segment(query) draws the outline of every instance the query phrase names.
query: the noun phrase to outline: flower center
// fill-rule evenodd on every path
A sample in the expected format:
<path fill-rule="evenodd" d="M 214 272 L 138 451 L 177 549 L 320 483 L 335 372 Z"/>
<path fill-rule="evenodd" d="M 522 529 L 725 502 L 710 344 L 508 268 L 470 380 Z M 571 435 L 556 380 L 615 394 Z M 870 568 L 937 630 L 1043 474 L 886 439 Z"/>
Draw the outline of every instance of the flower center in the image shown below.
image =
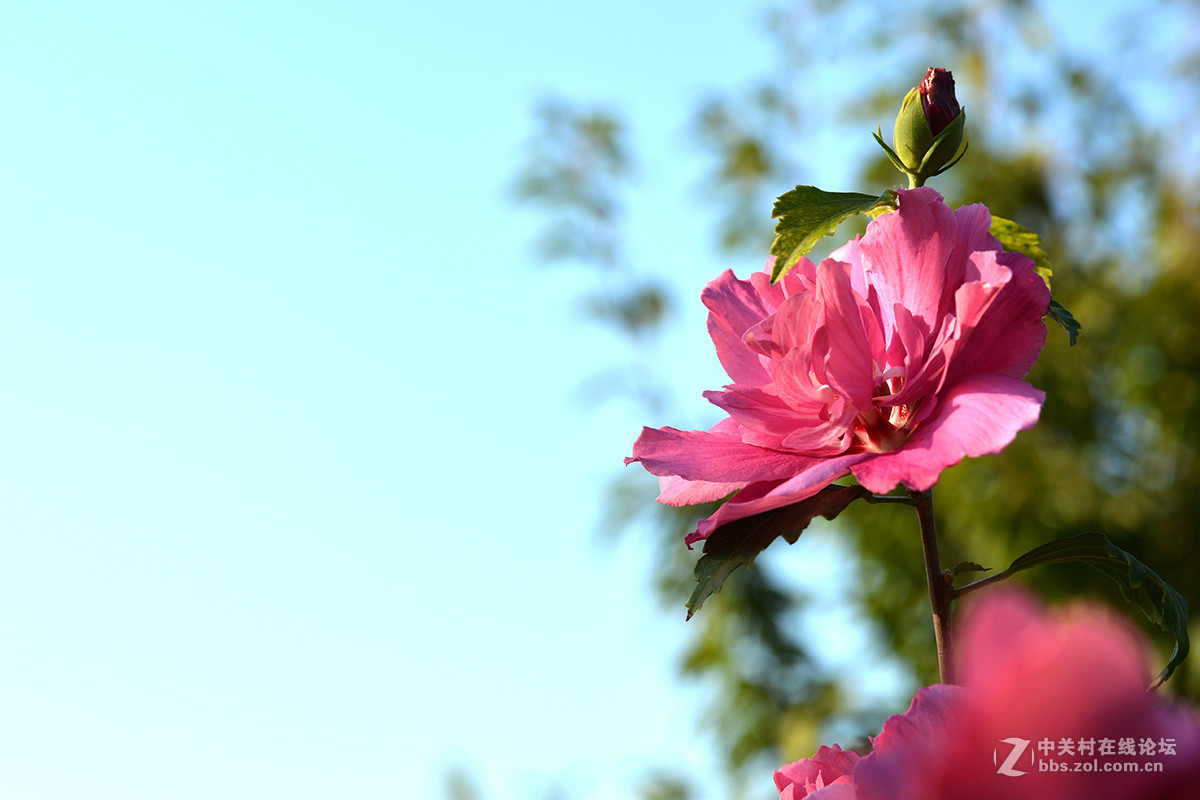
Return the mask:
<path fill-rule="evenodd" d="M 852 424 L 852 442 L 849 450 L 859 452 L 884 453 L 898 448 L 908 440 L 913 431 L 908 426 L 915 410 L 915 405 L 882 406 L 876 403 L 869 408 L 859 413 Z M 873 394 L 878 398 L 893 395 L 901 389 L 904 381 L 903 377 L 893 377 L 878 386 Z"/>
<path fill-rule="evenodd" d="M 853 423 L 853 443 L 850 449 L 860 452 L 884 453 L 895 449 L 907 441 L 910 432 L 894 425 L 882 416 L 877 406 L 860 413 Z"/>

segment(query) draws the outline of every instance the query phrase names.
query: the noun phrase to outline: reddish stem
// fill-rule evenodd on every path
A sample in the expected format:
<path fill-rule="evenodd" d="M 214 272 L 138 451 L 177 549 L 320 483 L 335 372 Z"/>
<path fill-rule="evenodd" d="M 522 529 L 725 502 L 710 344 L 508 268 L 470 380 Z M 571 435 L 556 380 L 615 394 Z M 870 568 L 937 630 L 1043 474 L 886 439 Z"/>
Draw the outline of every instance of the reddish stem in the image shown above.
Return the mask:
<path fill-rule="evenodd" d="M 920 526 L 930 600 L 934 625 L 940 680 L 944 684 L 956 684 L 956 675 L 952 634 L 951 614 L 952 586 L 942 571 L 938 551 L 931 491 L 909 492 L 915 500 Z"/>

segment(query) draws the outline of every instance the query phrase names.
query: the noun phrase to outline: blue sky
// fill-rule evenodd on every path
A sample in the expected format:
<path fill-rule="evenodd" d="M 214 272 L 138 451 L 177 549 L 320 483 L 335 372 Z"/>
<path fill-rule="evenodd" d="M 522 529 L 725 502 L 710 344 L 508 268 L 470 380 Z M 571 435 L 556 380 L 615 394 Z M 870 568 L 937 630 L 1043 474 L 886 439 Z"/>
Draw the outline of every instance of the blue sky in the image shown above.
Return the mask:
<path fill-rule="evenodd" d="M 9 11 L 0 40 L 0 254 L 0 357 L 6 389 L 0 393 L 0 794 L 7 798 L 288 798 L 437 796 L 443 769 L 465 764 L 493 799 L 538 797 L 554 780 L 578 798 L 626 796 L 641 767 L 669 762 L 701 772 L 710 753 L 694 729 L 697 692 L 675 684 L 673 658 L 684 635 L 682 615 L 663 616 L 646 589 L 652 547 L 603 544 L 596 533 L 600 492 L 644 420 L 620 405 L 589 411 L 575 392 L 596 367 L 625 357 L 609 333 L 579 322 L 573 304 L 590 280 L 580 271 L 539 269 L 529 256 L 536 220 L 513 206 L 504 189 L 522 154 L 532 103 L 546 91 L 615 104 L 638 119 L 638 146 L 658 155 L 685 150 L 686 114 L 705 87 L 728 86 L 764 68 L 757 3 L 735 2 L 698 14 L 693 4 L 613 2 L 564 11 L 562 4 L 526 1 L 505 4 L 44 2 Z M 638 235 L 648 259 L 673 253 L 650 230 L 694 230 L 698 281 L 720 267 L 704 257 L 706 208 L 686 195 L 699 176 L 670 158 L 641 167 L 642 196 L 663 209 Z M 715 359 L 698 346 L 694 370 L 717 381 Z M 699 309 L 684 315 L 700 333 Z"/>

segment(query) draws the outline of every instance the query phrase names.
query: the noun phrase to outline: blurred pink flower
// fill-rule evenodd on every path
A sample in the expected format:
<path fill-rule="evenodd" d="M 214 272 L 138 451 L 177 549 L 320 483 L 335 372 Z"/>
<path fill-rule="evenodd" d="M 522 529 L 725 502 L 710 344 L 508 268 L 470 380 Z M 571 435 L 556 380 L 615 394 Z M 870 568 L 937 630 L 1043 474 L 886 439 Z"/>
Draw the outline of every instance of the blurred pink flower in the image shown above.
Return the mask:
<path fill-rule="evenodd" d="M 839 769 L 839 793 L 828 793 L 833 771 L 824 772 L 826 788 L 812 791 L 791 776 L 804 776 L 829 761 L 822 748 L 815 757 L 781 768 L 774 777 L 783 798 L 821 800 L 1128 800 L 1184 800 L 1200 797 L 1200 721 L 1190 708 L 1174 705 L 1146 690 L 1149 677 L 1144 659 L 1145 643 L 1126 623 L 1097 606 L 1078 606 L 1050 615 L 1025 593 L 1015 590 L 994 590 L 967 615 L 959 637 L 963 687 L 937 685 L 919 690 L 906 714 L 891 717 L 873 742 L 873 752 Z"/>
<path fill-rule="evenodd" d="M 780 768 L 775 774 L 775 784 L 780 793 L 781 800 L 798 800 L 809 797 L 819 797 L 825 800 L 854 800 L 852 781 L 854 767 L 859 758 L 858 754 L 852 751 L 844 751 L 836 744 L 831 747 L 822 746 L 813 757 Z M 817 790 L 824 790 L 817 796 Z"/>
<path fill-rule="evenodd" d="M 865 236 L 847 243 L 818 265 L 802 258 L 777 285 L 770 284 L 768 270 L 741 281 L 728 271 L 707 285 L 701 297 L 710 311 L 707 327 L 732 384 L 704 395 L 729 415 L 708 431 L 644 428 L 627 463 L 637 461 L 660 478 L 660 502 L 674 506 L 709 502 L 738 491 L 687 538 L 689 546 L 725 523 L 802 501 L 850 472 L 870 491 L 884 494 L 900 484 L 917 491 L 931 488 L 942 470 L 965 457 L 996 453 L 1036 421 L 1045 395 L 1022 380 L 1044 345 L 1049 291 L 1026 256 L 1004 251 L 989 233 L 990 215 L 982 204 L 952 210 L 933 189 L 899 190 L 899 208 L 869 223 Z"/>

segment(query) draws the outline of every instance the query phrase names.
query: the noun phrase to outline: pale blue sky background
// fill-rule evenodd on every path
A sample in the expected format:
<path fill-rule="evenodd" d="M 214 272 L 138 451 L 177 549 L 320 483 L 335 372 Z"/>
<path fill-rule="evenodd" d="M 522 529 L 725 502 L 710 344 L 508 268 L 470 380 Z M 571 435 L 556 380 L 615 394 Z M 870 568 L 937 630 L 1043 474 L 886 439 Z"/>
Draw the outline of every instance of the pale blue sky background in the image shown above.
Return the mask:
<path fill-rule="evenodd" d="M 586 273 L 537 269 L 529 249 L 536 219 L 515 209 L 503 190 L 521 155 L 533 103 L 545 90 L 616 103 L 638 118 L 638 144 L 661 155 L 686 149 L 682 122 L 704 87 L 728 85 L 763 68 L 756 2 L 723 3 L 700 15 L 693 4 L 612 2 L 567 9 L 560 3 L 51 2 L 10 6 L 0 33 L 0 568 L 0 796 L 7 798 L 427 798 L 439 795 L 442 770 L 463 763 L 493 799 L 540 797 L 553 780 L 579 798 L 627 796 L 641 767 L 673 761 L 700 767 L 709 756 L 673 672 L 683 615 L 662 616 L 646 588 L 651 547 L 602 545 L 596 534 L 600 492 L 639 429 L 631 407 L 584 408 L 573 392 L 598 366 L 625 358 L 606 331 L 577 322 L 574 301 L 589 285 Z M 671 161 L 641 165 L 645 202 L 662 208 L 638 235 L 649 258 L 667 254 L 646 230 L 690 226 L 702 255 L 707 208 L 686 196 L 700 175 Z M 716 365 L 698 340 L 700 372 Z M 698 281 L 718 270 L 712 261 L 696 264 Z"/>
<path fill-rule="evenodd" d="M 712 750 L 695 728 L 701 693 L 674 681 L 674 661 L 685 633 L 682 614 L 661 614 L 646 587 L 654 547 L 629 538 L 614 548 L 597 537 L 600 494 L 643 422 L 685 424 L 694 420 L 644 420 L 632 405 L 582 406 L 576 390 L 588 376 L 627 357 L 610 333 L 578 321 L 576 299 L 591 285 L 584 271 L 538 269 L 529 253 L 537 218 L 513 206 L 504 190 L 522 155 L 534 101 L 546 92 L 613 104 L 635 120 L 639 189 L 630 232 L 641 264 L 668 264 L 685 304 L 723 267 L 749 273 L 758 263 L 728 264 L 710 253 L 711 207 L 693 195 L 701 177 L 683 123 L 708 88 L 740 86 L 771 64 L 758 3 L 610 2 L 574 7 L 534 0 L 503 3 L 47 2 L 10 7 L 0 28 L 0 684 L 0 797 L 23 800 L 91 798 L 436 798 L 444 769 L 468 766 L 489 800 L 540 798 L 556 783 L 572 798 L 626 798 L 643 768 L 666 764 L 709 780 Z M 691 301 L 674 321 L 682 337 L 666 344 L 683 397 L 723 382 L 703 336 L 702 307 Z M 817 572 L 834 541 L 815 532 L 776 563 Z"/>

